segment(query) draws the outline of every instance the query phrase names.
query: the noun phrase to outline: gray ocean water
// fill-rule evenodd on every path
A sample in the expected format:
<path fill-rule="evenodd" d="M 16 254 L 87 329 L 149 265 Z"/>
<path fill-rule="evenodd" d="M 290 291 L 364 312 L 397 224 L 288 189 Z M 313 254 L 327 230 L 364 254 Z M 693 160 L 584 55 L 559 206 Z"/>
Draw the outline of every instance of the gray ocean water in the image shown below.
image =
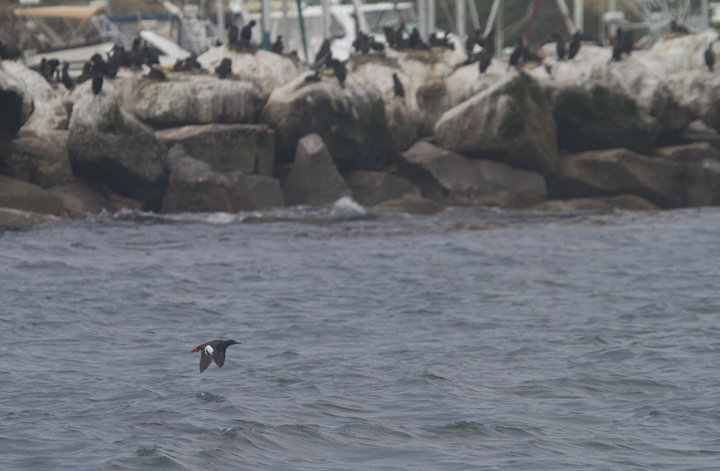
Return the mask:
<path fill-rule="evenodd" d="M 648 213 L 546 215 L 459 208 L 428 217 L 366 212 L 347 203 L 325 208 L 239 216 L 225 214 L 165 217 L 131 213 L 73 222 L 66 221 L 0 235 L 0 470 L 718 470 L 720 461 L 720 210 L 711 208 Z M 212 365 L 200 375 L 194 346 L 218 338 L 235 339 L 223 368 Z"/>

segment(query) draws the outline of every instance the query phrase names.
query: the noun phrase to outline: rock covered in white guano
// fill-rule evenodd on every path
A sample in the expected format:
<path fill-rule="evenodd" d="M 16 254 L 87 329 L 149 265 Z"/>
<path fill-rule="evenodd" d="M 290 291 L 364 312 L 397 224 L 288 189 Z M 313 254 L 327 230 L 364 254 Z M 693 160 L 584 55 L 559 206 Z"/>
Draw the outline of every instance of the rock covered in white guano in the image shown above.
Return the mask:
<path fill-rule="evenodd" d="M 295 78 L 303 69 L 297 61 L 285 55 L 280 55 L 253 47 L 251 52 L 240 52 L 230 49 L 225 45 L 212 48 L 198 57 L 198 61 L 204 69 L 212 73 L 225 57 L 232 60 L 232 73 L 235 78 L 251 82 L 262 90 L 263 98 L 267 99 L 272 90 L 286 84 Z M 224 80 L 233 80 L 229 78 Z"/>
<path fill-rule="evenodd" d="M 714 43 L 718 38 L 718 32 L 713 29 L 708 29 L 700 33 L 685 35 L 659 41 L 650 49 L 650 59 L 656 63 L 658 68 L 662 68 L 665 74 L 669 74 L 686 71 L 704 70 L 708 70 L 705 62 L 704 55 L 705 51 L 710 43 Z M 716 46 L 715 48 L 716 55 L 720 51 Z"/>
<path fill-rule="evenodd" d="M 557 61 L 554 42 L 543 47 L 544 58 L 542 70 L 549 71 L 552 89 L 577 88 L 589 89 L 594 88 L 605 88 L 607 94 L 622 94 L 635 102 L 641 115 L 655 119 L 660 127 L 657 132 L 677 132 L 685 128 L 691 119 L 689 111 L 672 92 L 667 82 L 668 69 L 656 54 L 646 51 L 635 51 L 629 56 L 623 56 L 622 60 L 611 62 L 612 48 L 584 44 L 575 60 L 567 61 Z M 621 147 L 626 145 L 617 143 L 607 147 Z"/>
<path fill-rule="evenodd" d="M 158 210 L 167 183 L 163 164 L 167 151 L 166 147 L 158 141 L 153 132 L 129 113 L 122 109 L 120 103 L 111 95 L 105 95 L 101 92 L 98 96 L 87 94 L 80 98 L 74 106 L 69 128 L 68 149 L 75 173 L 106 184 L 118 195 L 144 202 L 146 209 Z"/>
<path fill-rule="evenodd" d="M 182 144 L 188 154 L 211 165 L 213 170 L 221 172 L 239 171 L 245 174 L 255 174 L 271 176 L 273 172 L 275 149 L 275 132 L 265 125 L 243 124 L 210 124 L 206 125 L 193 125 L 156 131 L 155 136 L 169 148 L 177 144 Z"/>
<path fill-rule="evenodd" d="M 39 135 L 52 130 L 67 129 L 68 123 L 68 113 L 59 95 L 52 87 L 43 76 L 17 61 L 0 61 L 0 97 L 2 97 L 2 112 L 9 115 L 6 119 L 11 120 L 10 127 L 20 129 L 21 133 Z M 17 94 L 22 98 L 22 102 L 18 105 L 10 94 Z M 5 122 L 0 126 L 5 127 Z M 19 117 L 20 123 L 16 122 Z M 4 130 L 0 129 L 0 134 Z"/>
<path fill-rule="evenodd" d="M 397 60 L 389 60 L 384 55 L 370 54 L 366 55 L 354 54 L 348 62 L 348 66 L 354 75 L 362 77 L 376 85 L 382 94 L 389 131 L 393 142 L 393 149 L 397 154 L 407 149 L 418 139 L 418 126 L 415 116 L 411 113 L 409 103 L 410 99 L 409 92 L 410 80 L 399 67 Z M 396 73 L 404 91 L 405 97 L 396 96 L 393 77 Z"/>
<path fill-rule="evenodd" d="M 419 187 L 423 196 L 444 204 L 459 205 L 476 205 L 518 208 L 537 204 L 545 199 L 547 192 L 545 180 L 539 173 L 513 168 L 504 164 L 487 160 L 473 160 L 451 151 L 433 145 L 421 140 L 402 155 L 399 167 L 399 174 Z"/>
<path fill-rule="evenodd" d="M 393 87 L 392 74 L 397 73 L 404 87 L 405 95 L 405 105 L 419 135 L 431 135 L 434 125 L 441 115 L 451 107 L 445 79 L 466 59 L 464 52 L 450 50 L 446 48 L 435 47 L 430 50 L 415 50 L 397 51 L 386 47 L 385 54 L 353 55 L 349 61 L 349 68 L 355 73 L 375 83 L 385 93 Z"/>
<path fill-rule="evenodd" d="M 261 112 L 261 121 L 276 131 L 276 163 L 291 163 L 299 140 L 308 134 L 317 133 L 325 143 L 336 165 L 344 171 L 355 169 L 378 170 L 385 166 L 393 154 L 392 144 L 382 94 L 374 84 L 363 78 L 349 73 L 343 88 L 331 70 L 325 69 L 320 71 L 320 81 L 309 82 L 304 79 L 312 73 L 305 73 L 286 85 L 275 89 Z"/>
<path fill-rule="evenodd" d="M 344 175 L 345 180 L 352 191 L 353 199 L 363 206 L 372 207 L 386 200 L 400 199 L 407 194 L 421 195 L 419 188 L 407 180 L 396 175 L 385 172 L 359 170 L 350 172 Z"/>
<path fill-rule="evenodd" d="M 560 171 L 557 177 L 548 182 L 550 198 L 564 199 L 633 194 L 643 197 L 659 207 L 664 208 L 682 207 L 685 203 L 684 164 L 659 157 L 648 157 L 623 148 L 600 151 L 590 151 L 564 156 L 561 160 Z"/>
<path fill-rule="evenodd" d="M 155 127 L 164 128 L 194 124 L 225 123 L 254 123 L 264 102 L 263 92 L 259 86 L 248 80 L 219 79 L 213 75 L 196 74 L 170 73 L 164 81 L 141 79 L 134 82 L 132 112 L 138 119 Z"/>
<path fill-rule="evenodd" d="M 299 140 L 294 163 L 284 184 L 285 201 L 288 206 L 303 205 L 321 205 L 330 204 L 345 196 L 352 196 L 352 192 L 335 165 L 328 149 L 319 134 L 310 134 Z"/>
<path fill-rule="evenodd" d="M 0 173 L 25 181 L 36 184 L 43 188 L 72 183 L 73 177 L 67 147 L 67 131 L 52 131 L 41 135 L 44 137 L 22 137 L 14 139 L 10 144 L 8 155 L 0 164 Z"/>
<path fill-rule="evenodd" d="M 553 175 L 558 169 L 558 154 L 555 123 L 545 95 L 536 81 L 526 74 L 511 71 L 503 78 L 487 89 L 446 112 L 435 125 L 435 137 L 440 146 L 463 154 L 481 158 L 492 158 L 506 163 L 512 166 L 540 172 L 544 175 Z"/>
<path fill-rule="evenodd" d="M 508 73 L 508 62 L 494 58 L 487 70 L 481 74 L 479 68 L 479 63 L 477 62 L 457 68 L 446 80 L 447 93 L 450 107 L 456 106 L 468 99 L 487 89 L 505 77 Z"/>

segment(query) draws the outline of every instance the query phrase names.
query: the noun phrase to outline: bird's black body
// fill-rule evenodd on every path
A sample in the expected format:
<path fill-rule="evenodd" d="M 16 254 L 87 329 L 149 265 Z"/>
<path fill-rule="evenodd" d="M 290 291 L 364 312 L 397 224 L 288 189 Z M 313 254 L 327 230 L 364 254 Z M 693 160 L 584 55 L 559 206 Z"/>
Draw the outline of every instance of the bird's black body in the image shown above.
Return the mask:
<path fill-rule="evenodd" d="M 393 73 L 394 91 L 396 97 L 400 97 L 404 98 L 405 96 L 404 88 L 398 77 L 396 73 Z"/>
<path fill-rule="evenodd" d="M 225 359 L 226 350 L 229 346 L 240 343 L 233 340 L 214 340 L 200 345 L 191 351 L 194 352 L 200 352 L 201 354 L 200 364 L 199 368 L 201 373 L 208 367 L 213 360 L 214 360 L 218 367 L 223 367 Z"/>
<path fill-rule="evenodd" d="M 279 35 L 276 37 L 276 41 L 272 44 L 271 49 L 272 52 L 278 54 L 282 54 L 282 53 L 284 49 L 284 45 L 282 39 L 282 35 Z"/>
<path fill-rule="evenodd" d="M 336 77 L 339 81 L 342 88 L 344 88 L 344 83 L 347 77 L 347 71 L 345 65 L 340 61 L 336 59 L 331 59 L 326 62 L 328 67 L 332 68 Z"/>
<path fill-rule="evenodd" d="M 570 60 L 576 56 L 580 49 L 581 44 L 580 40 L 581 36 L 581 32 L 579 31 L 575 33 L 569 46 L 567 58 Z"/>
<path fill-rule="evenodd" d="M 670 24 L 670 28 L 672 32 L 687 35 L 691 33 L 691 32 L 686 26 L 678 24 L 676 20 L 674 19 L 673 19 Z"/>
<path fill-rule="evenodd" d="M 74 83 L 72 79 L 69 75 L 68 68 L 69 70 L 69 64 L 68 62 L 64 62 L 62 68 L 61 80 L 66 88 L 69 90 L 73 88 L 74 87 Z"/>
<path fill-rule="evenodd" d="M 715 55 L 713 49 L 713 45 L 714 44 L 710 43 L 704 55 L 706 65 L 711 72 L 713 71 L 714 64 L 716 60 Z"/>
<path fill-rule="evenodd" d="M 564 61 L 567 53 L 566 44 L 565 42 L 559 34 L 559 33 L 555 32 L 552 36 L 556 43 L 556 50 L 559 61 Z"/>
<path fill-rule="evenodd" d="M 248 43 L 250 42 L 252 35 L 252 28 L 256 25 L 256 21 L 252 19 L 249 23 L 244 26 L 243 27 L 240 32 L 240 38 L 241 38 L 243 42 Z"/>
<path fill-rule="evenodd" d="M 239 31 L 236 25 L 232 24 L 228 29 L 227 36 L 227 40 L 228 44 L 233 44 L 237 42 L 239 35 Z"/>
<path fill-rule="evenodd" d="M 98 72 L 95 72 L 95 73 L 92 80 L 92 90 L 94 94 L 95 95 L 99 95 L 99 94 L 102 89 L 103 85 L 103 81 L 104 81 L 102 73 Z"/>
<path fill-rule="evenodd" d="M 150 72 L 144 76 L 146 78 L 163 81 L 164 80 L 166 80 L 166 75 L 157 65 L 152 68 Z"/>
<path fill-rule="evenodd" d="M 325 39 L 322 44 L 315 57 L 314 65 L 310 68 L 316 68 L 320 67 L 332 58 L 331 47 L 331 39 Z"/>
<path fill-rule="evenodd" d="M 508 69 L 511 67 L 517 67 L 519 62 L 523 56 L 525 52 L 525 47 L 521 38 L 516 45 L 512 53 L 509 61 L 509 65 Z"/>
<path fill-rule="evenodd" d="M 232 71 L 232 62 L 230 58 L 225 58 L 221 61 L 220 65 L 215 68 L 215 71 L 220 79 L 223 79 L 230 75 Z"/>
<path fill-rule="evenodd" d="M 478 54 L 479 58 L 479 68 L 480 74 L 484 73 L 488 69 L 491 64 L 492 59 L 493 55 L 488 50 L 484 49 Z"/>

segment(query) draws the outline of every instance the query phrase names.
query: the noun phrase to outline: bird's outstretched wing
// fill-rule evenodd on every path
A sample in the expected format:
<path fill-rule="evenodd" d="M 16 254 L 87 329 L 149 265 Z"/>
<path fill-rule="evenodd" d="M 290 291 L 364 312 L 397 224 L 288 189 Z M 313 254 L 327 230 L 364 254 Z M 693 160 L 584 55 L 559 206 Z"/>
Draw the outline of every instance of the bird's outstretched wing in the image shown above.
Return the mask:
<path fill-rule="evenodd" d="M 213 358 L 218 367 L 222 367 L 224 363 L 225 359 L 225 352 L 223 351 L 218 350 L 215 354 Z"/>
<path fill-rule="evenodd" d="M 202 351 L 201 349 L 200 370 L 201 374 L 210 364 L 214 356 L 210 356 L 205 353 L 204 348 Z M 223 361 L 224 359 L 224 354 L 223 356 Z M 217 364 L 217 359 L 216 362 Z"/>

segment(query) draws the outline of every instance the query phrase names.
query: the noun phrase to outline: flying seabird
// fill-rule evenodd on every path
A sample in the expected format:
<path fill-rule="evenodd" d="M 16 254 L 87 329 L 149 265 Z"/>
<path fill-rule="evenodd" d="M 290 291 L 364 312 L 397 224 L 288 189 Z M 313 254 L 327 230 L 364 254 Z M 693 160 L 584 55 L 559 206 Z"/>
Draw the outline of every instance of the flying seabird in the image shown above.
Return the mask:
<path fill-rule="evenodd" d="M 201 374 L 208 366 L 214 360 L 218 367 L 223 367 L 225 359 L 226 350 L 229 346 L 240 343 L 233 340 L 214 340 L 200 345 L 190 352 L 201 352 L 200 366 L 199 367 Z"/>

